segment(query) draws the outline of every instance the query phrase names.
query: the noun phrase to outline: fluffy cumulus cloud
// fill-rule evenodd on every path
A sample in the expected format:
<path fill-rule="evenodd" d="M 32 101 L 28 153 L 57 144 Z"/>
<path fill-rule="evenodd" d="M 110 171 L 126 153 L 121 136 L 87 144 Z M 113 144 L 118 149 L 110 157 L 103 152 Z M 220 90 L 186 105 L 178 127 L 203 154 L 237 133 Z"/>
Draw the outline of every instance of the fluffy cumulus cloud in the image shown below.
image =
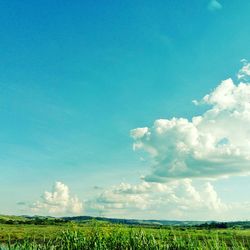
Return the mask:
<path fill-rule="evenodd" d="M 246 82 L 241 82 L 236 86 L 231 79 L 227 79 L 199 102 L 194 102 L 197 104 L 206 104 L 210 107 L 204 114 L 194 117 L 190 120 L 183 118 L 161 119 L 155 121 L 152 127 L 137 128 L 131 131 L 131 135 L 134 140 L 134 149 L 144 151 L 150 156 L 153 169 L 151 173 L 144 178 L 148 181 L 165 182 L 173 179 L 188 178 L 216 178 L 239 174 L 246 175 L 250 173 L 250 84 Z M 239 79 L 246 78 L 249 72 L 247 63 L 239 72 Z"/>
<path fill-rule="evenodd" d="M 143 182 L 137 185 L 133 185 L 126 183 L 122 183 L 107 190 L 98 195 L 96 199 L 88 203 L 88 207 L 93 210 L 100 211 L 102 215 L 106 216 L 139 217 L 146 218 L 144 217 L 152 218 L 159 217 L 167 219 L 173 219 L 192 218 L 191 214 L 197 218 L 202 218 L 202 214 L 207 213 L 217 214 L 220 215 L 228 209 L 227 205 L 221 201 L 213 187 L 210 183 L 206 183 L 200 186 L 199 188 L 195 187 L 190 179 L 186 179 L 179 181 L 175 181 L 166 184 L 158 183 L 153 183 Z"/>
<path fill-rule="evenodd" d="M 34 203 L 30 206 L 32 211 L 35 213 L 41 214 L 66 215 L 74 214 L 78 214 L 82 213 L 83 205 L 81 201 L 80 202 L 77 196 L 71 196 L 69 188 L 64 184 L 61 182 L 56 182 L 51 192 L 45 191 L 40 200 Z"/>

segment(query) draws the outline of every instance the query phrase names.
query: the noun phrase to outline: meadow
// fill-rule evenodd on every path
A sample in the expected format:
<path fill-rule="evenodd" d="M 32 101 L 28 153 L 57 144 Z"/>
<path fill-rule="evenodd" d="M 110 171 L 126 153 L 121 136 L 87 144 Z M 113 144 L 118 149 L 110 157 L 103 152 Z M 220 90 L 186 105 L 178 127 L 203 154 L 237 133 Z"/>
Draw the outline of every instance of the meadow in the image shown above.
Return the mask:
<path fill-rule="evenodd" d="M 128 250 L 137 249 L 139 250 L 188 249 L 196 250 L 201 249 L 213 249 L 217 250 L 230 249 L 250 249 L 250 229 L 244 229 L 231 228 L 223 229 L 209 229 L 193 227 L 172 227 L 168 226 L 164 227 L 155 225 L 130 225 L 114 224 L 107 222 L 101 222 L 92 220 L 82 223 L 69 222 L 65 223 L 58 223 L 54 225 L 46 225 L 24 224 L 20 223 L 14 224 L 0 224 L 0 250 L 22 250 L 26 249 L 31 250 L 55 250 L 60 249 L 85 250 L 104 250 L 113 249 L 120 250 L 124 249 Z"/>

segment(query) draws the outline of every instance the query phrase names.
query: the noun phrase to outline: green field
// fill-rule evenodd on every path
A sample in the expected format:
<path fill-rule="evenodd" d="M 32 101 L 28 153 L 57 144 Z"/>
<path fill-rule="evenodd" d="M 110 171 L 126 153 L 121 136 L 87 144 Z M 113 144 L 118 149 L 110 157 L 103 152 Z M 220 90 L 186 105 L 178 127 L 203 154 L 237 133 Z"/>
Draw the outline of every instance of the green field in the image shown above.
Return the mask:
<path fill-rule="evenodd" d="M 227 249 L 250 249 L 250 229 L 239 229 L 235 228 L 219 229 L 208 229 L 191 226 L 182 227 L 176 226 L 172 227 L 168 226 L 144 225 L 135 225 L 113 224 L 109 222 L 92 220 L 80 223 L 70 222 L 63 223 L 59 221 L 53 226 L 54 220 L 46 220 L 47 225 L 24 224 L 28 221 L 14 218 L 11 224 L 5 222 L 0 225 L 0 249 L 14 249 L 18 250 L 25 249 L 75 249 L 97 249 L 101 250 L 116 249 L 139 249 L 143 250 L 146 249 L 150 250 L 159 249 L 216 249 L 220 250 Z"/>

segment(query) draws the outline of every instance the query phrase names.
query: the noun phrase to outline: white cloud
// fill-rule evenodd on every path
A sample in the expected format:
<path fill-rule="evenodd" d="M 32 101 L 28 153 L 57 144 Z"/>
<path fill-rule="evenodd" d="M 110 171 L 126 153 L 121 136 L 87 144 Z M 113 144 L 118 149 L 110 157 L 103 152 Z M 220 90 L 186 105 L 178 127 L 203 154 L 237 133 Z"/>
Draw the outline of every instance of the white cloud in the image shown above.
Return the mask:
<path fill-rule="evenodd" d="M 244 59 L 241 60 L 241 61 L 243 64 L 243 66 L 239 71 L 237 75 L 238 79 L 242 81 L 248 81 L 250 77 L 250 63 L 248 63 L 248 61 Z"/>
<path fill-rule="evenodd" d="M 156 120 L 151 128 L 138 128 L 131 131 L 131 135 L 134 140 L 133 146 L 134 150 L 141 150 L 147 153 L 150 157 L 153 168 L 151 173 L 144 178 L 148 181 L 165 182 L 173 179 L 188 178 L 216 178 L 234 175 L 247 175 L 250 171 L 250 84 L 241 82 L 236 86 L 230 78 L 221 83 L 218 87 L 209 94 L 204 97 L 200 103 L 209 105 L 211 107 L 204 114 L 194 117 L 190 120 L 183 118 L 162 119 Z M 247 72 L 244 65 L 240 72 Z"/>
<path fill-rule="evenodd" d="M 100 212 L 103 216 L 130 217 L 153 218 L 157 215 L 167 219 L 191 219 L 194 213 L 196 218 L 201 218 L 201 214 L 210 213 L 214 216 L 216 214 L 220 214 L 227 210 L 227 206 L 220 199 L 211 184 L 207 183 L 198 189 L 195 187 L 190 179 L 185 179 L 178 181 L 173 181 L 167 184 L 143 182 L 137 185 L 133 185 L 126 183 L 121 183 L 120 185 L 114 186 L 99 194 L 97 198 L 88 202 L 88 209 Z"/>
<path fill-rule="evenodd" d="M 82 202 L 80 202 L 77 196 L 71 196 L 70 193 L 68 186 L 67 186 L 61 182 L 56 182 L 54 186 L 53 187 L 52 192 L 45 191 L 43 195 L 41 196 L 41 200 L 36 202 L 31 205 L 31 210 L 36 213 L 45 214 L 63 215 L 72 214 L 79 214 L 82 212 L 83 206 Z"/>
<path fill-rule="evenodd" d="M 204 181 L 204 179 L 217 179 L 233 175 L 246 175 L 250 173 L 250 84 L 246 82 L 246 76 L 250 75 L 250 66 L 244 62 L 243 68 L 239 72 L 238 77 L 241 82 L 237 85 L 230 79 L 223 81 L 210 93 L 204 96 L 201 101 L 194 101 L 195 105 L 205 104 L 209 108 L 203 114 L 193 117 L 189 120 L 185 118 L 159 119 L 155 121 L 152 127 L 140 127 L 131 131 L 131 136 L 134 140 L 133 149 L 141 151 L 149 157 L 143 158 L 148 159 L 152 167 L 151 173 L 146 176 L 140 184 L 135 185 L 123 183 L 103 191 L 94 199 L 87 201 L 88 210 L 100 211 L 103 216 L 146 218 L 185 219 L 194 220 L 199 219 L 208 220 L 212 219 L 227 220 L 239 217 L 240 210 L 245 217 L 250 203 L 225 203 L 221 199 L 210 182 Z"/>
<path fill-rule="evenodd" d="M 211 0 L 208 5 L 208 9 L 211 11 L 216 11 L 222 9 L 222 5 L 216 0 Z"/>
<path fill-rule="evenodd" d="M 212 210 L 217 210 L 217 211 L 221 209 L 225 209 L 227 206 L 224 204 L 223 204 L 221 200 L 218 196 L 216 191 L 215 191 L 213 186 L 209 183 L 210 182 L 206 183 L 204 191 L 204 198 L 206 199 L 206 203 L 208 207 Z"/>

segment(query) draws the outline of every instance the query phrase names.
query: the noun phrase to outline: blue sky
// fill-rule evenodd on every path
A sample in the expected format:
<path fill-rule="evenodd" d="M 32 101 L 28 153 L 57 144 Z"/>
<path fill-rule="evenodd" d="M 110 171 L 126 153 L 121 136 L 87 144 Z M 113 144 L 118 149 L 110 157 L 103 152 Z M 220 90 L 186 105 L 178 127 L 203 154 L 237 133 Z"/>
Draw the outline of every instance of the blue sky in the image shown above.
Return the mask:
<path fill-rule="evenodd" d="M 66 185 L 85 205 L 84 213 L 97 213 L 89 204 L 99 201 L 97 192 L 105 193 L 107 189 L 124 182 L 134 185 L 150 171 L 151 164 L 150 160 L 142 160 L 141 154 L 133 151 L 133 139 L 129 136 L 132 129 L 142 127 L 151 127 L 155 120 L 162 118 L 183 117 L 190 119 L 194 116 L 203 114 L 207 107 L 193 105 L 192 100 L 199 100 L 214 89 L 221 81 L 230 77 L 236 81 L 238 70 L 242 67 L 241 58 L 249 59 L 250 45 L 249 20 L 250 2 L 246 0 L 238 1 L 209 1 L 205 0 L 181 1 L 87 1 L 1 1 L 0 6 L 0 61 L 0 112 L 1 116 L 0 129 L 0 212 L 13 214 L 32 213 L 29 209 L 45 190 L 50 190 L 53 183 L 57 181 Z M 243 194 L 239 196 L 239 192 L 249 190 L 249 177 L 232 176 L 212 183 L 221 199 L 230 202 L 248 202 Z M 133 208 L 116 216 L 135 217 L 147 217 Z M 164 218 L 164 207 L 152 214 L 152 217 Z M 196 186 L 201 187 L 204 180 L 197 180 Z M 21 209 L 17 202 L 21 202 L 27 206 Z M 61 188 L 63 184 L 54 187 L 54 191 Z M 204 211 L 199 218 L 207 218 Z M 193 218 L 191 212 L 184 218 Z M 179 213 L 172 216 L 179 219 Z"/>

